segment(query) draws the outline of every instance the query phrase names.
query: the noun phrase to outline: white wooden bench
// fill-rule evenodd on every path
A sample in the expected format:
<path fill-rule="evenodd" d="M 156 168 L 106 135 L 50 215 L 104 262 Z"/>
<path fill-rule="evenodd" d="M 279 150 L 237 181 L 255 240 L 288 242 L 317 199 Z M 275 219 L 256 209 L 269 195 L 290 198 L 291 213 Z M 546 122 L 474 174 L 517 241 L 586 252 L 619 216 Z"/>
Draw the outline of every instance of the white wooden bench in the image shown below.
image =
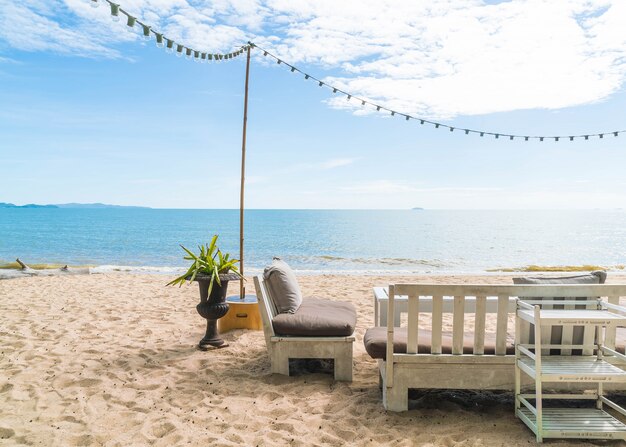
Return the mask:
<path fill-rule="evenodd" d="M 278 313 L 277 309 L 262 276 L 255 276 L 254 280 L 263 326 L 264 334 L 271 364 L 271 372 L 289 376 L 289 359 L 334 359 L 334 379 L 340 381 L 352 381 L 353 363 L 353 345 L 355 340 L 354 336 L 321 337 L 313 336 L 283 336 L 275 334 L 272 321 Z"/>
<path fill-rule="evenodd" d="M 386 409 L 393 411 L 404 411 L 408 409 L 408 388 L 507 390 L 514 390 L 514 370 L 515 354 L 507 354 L 508 324 L 515 312 L 517 297 L 541 299 L 588 297 L 603 297 L 611 304 L 619 304 L 619 296 L 626 296 L 626 285 L 453 285 L 397 284 L 388 288 L 387 336 L 385 360 L 378 360 L 383 392 L 383 403 Z M 393 353 L 394 332 L 399 328 L 394 327 L 396 296 L 406 297 L 407 303 L 407 341 L 406 352 Z M 485 355 L 485 322 L 488 314 L 495 314 L 496 328 L 494 354 Z M 431 326 L 430 353 L 418 353 L 418 324 L 423 318 Z M 443 318 L 445 313 L 452 314 L 452 345 L 450 354 L 442 354 L 442 334 Z M 463 353 L 466 314 L 475 314 L 472 353 Z M 522 343 L 529 343 L 530 324 L 520 326 L 520 339 Z M 605 346 L 615 349 L 615 329 L 607 334 Z M 572 345 L 572 332 L 563 331 L 560 344 Z M 595 337 L 595 332 L 587 331 L 582 335 L 586 340 Z"/>

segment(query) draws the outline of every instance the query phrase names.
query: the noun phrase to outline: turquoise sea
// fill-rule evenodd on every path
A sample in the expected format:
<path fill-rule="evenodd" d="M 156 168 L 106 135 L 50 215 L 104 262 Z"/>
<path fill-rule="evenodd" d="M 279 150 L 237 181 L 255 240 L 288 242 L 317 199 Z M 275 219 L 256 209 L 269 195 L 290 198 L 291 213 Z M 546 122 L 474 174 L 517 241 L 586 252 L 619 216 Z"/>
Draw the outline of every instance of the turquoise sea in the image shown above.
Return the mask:
<path fill-rule="evenodd" d="M 342 272 L 347 273 L 473 273 L 502 268 L 522 268 L 529 265 L 554 266 L 592 264 L 619 271 L 626 262 L 626 211 L 468 211 L 434 210 L 247 210 L 246 215 L 246 273 L 257 272 L 275 256 L 280 256 L 302 273 Z M 18 257 L 27 263 L 53 263 L 97 266 L 101 270 L 155 271 L 170 272 L 185 265 L 179 243 L 191 248 L 210 239 L 212 234 L 220 234 L 220 248 L 238 256 L 238 210 L 106 209 L 18 209 L 0 209 L 0 263 L 13 261 Z"/>

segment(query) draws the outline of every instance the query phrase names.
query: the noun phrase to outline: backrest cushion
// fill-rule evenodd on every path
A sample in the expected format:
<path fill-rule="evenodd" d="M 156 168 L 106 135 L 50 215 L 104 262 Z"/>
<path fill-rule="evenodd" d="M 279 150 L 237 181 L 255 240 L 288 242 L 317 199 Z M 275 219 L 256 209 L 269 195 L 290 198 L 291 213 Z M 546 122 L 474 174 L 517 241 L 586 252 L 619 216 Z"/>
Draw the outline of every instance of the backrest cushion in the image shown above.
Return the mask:
<path fill-rule="evenodd" d="M 294 272 L 287 263 L 278 258 L 274 258 L 272 264 L 265 268 L 263 276 L 270 295 L 279 313 L 296 313 L 302 302 L 302 294 Z"/>
<path fill-rule="evenodd" d="M 556 277 L 523 277 L 513 278 L 514 284 L 535 284 L 539 285 L 560 284 L 604 284 L 607 276 L 606 272 L 600 271 L 595 271 L 588 274 L 572 276 Z"/>
<path fill-rule="evenodd" d="M 604 284 L 607 276 L 606 272 L 600 271 L 595 271 L 588 274 L 571 276 L 557 277 L 525 277 L 513 278 L 514 284 L 545 285 L 556 284 Z M 563 331 L 562 326 L 552 326 L 551 331 L 550 343 L 554 345 L 562 344 L 563 338 Z M 578 345 L 583 344 L 585 328 L 581 326 L 573 328 L 572 343 Z M 534 325 L 530 325 L 529 342 L 534 344 Z M 559 354 L 561 350 L 551 350 L 551 354 Z M 582 301 L 589 299 L 589 297 L 573 298 Z M 559 300 L 559 298 L 553 297 L 548 298 L 554 300 Z M 555 308 L 562 308 L 562 306 L 555 305 Z M 574 350 L 577 354 L 580 350 Z M 523 344 L 527 341 L 522 340 Z"/>

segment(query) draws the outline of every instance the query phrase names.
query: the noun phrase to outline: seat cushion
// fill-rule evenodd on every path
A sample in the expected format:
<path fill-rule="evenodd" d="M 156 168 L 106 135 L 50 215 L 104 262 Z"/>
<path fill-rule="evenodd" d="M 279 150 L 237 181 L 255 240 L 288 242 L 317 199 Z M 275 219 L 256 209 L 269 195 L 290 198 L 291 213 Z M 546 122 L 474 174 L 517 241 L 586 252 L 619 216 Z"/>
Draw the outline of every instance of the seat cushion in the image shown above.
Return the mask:
<path fill-rule="evenodd" d="M 387 338 L 386 327 L 374 327 L 367 330 L 363 339 L 366 351 L 373 359 L 386 359 L 386 344 Z M 394 328 L 394 353 L 405 353 L 407 346 L 407 328 Z M 432 335 L 430 331 L 420 329 L 418 337 L 418 353 L 430 353 L 430 343 Z M 626 349 L 626 328 L 617 328 L 616 351 L 625 355 Z M 495 339 L 494 334 L 485 334 L 485 354 L 495 354 Z M 466 333 L 464 337 L 463 348 L 463 354 L 473 354 L 473 333 Z M 444 332 L 442 335 L 442 353 L 447 354 L 451 354 L 452 336 L 448 333 Z M 510 355 L 514 355 L 514 345 L 507 340 L 506 349 L 506 353 Z"/>
<path fill-rule="evenodd" d="M 367 329 L 363 339 L 366 351 L 373 359 L 386 359 L 387 331 L 387 326 L 381 327 L 374 327 Z M 394 353 L 406 353 L 407 345 L 407 327 L 394 328 Z M 423 354 L 430 354 L 432 335 L 431 331 L 420 329 L 418 332 L 418 353 Z M 495 334 L 490 333 L 486 333 L 484 343 L 484 354 L 489 355 L 495 355 Z M 448 332 L 442 332 L 441 350 L 443 354 L 452 354 L 452 335 Z M 463 354 L 473 354 L 474 333 L 465 333 L 463 340 Z M 515 353 L 514 344 L 507 341 L 506 348 L 506 353 L 512 355 Z"/>
<path fill-rule="evenodd" d="M 278 258 L 274 258 L 272 264 L 264 269 L 264 278 L 270 295 L 279 313 L 293 313 L 297 311 L 302 302 L 302 294 L 297 280 L 295 274 L 288 264 Z"/>
<path fill-rule="evenodd" d="M 276 315 L 272 321 L 275 335 L 302 336 L 348 336 L 353 334 L 356 324 L 356 309 L 352 303 L 314 298 L 308 298 L 303 300 L 297 311 L 292 314 L 285 313 Z"/>

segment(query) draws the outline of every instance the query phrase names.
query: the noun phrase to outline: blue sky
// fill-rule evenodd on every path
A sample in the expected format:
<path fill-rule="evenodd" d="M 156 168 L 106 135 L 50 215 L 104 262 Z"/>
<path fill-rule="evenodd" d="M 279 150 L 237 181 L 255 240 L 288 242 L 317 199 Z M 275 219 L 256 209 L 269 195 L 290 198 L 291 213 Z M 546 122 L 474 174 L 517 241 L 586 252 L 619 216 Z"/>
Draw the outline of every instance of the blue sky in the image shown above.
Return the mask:
<path fill-rule="evenodd" d="M 458 127 L 517 134 L 569 135 L 626 130 L 626 2 L 592 1 L 533 2 L 529 1 L 369 2 L 130 0 L 120 6 L 179 42 L 201 50 L 229 52 L 250 39 L 312 75 L 395 110 Z M 201 64 L 169 54 L 109 18 L 107 4 L 91 9 L 90 0 L 0 1 L 0 201 L 27 203 L 97 202 L 172 208 L 237 208 L 238 202 L 245 57 L 221 63 Z M 249 208 L 544 208 L 626 208 L 626 134 L 577 141 L 512 141 L 462 134 L 364 110 L 256 52 L 251 65 L 246 200 Z"/>

